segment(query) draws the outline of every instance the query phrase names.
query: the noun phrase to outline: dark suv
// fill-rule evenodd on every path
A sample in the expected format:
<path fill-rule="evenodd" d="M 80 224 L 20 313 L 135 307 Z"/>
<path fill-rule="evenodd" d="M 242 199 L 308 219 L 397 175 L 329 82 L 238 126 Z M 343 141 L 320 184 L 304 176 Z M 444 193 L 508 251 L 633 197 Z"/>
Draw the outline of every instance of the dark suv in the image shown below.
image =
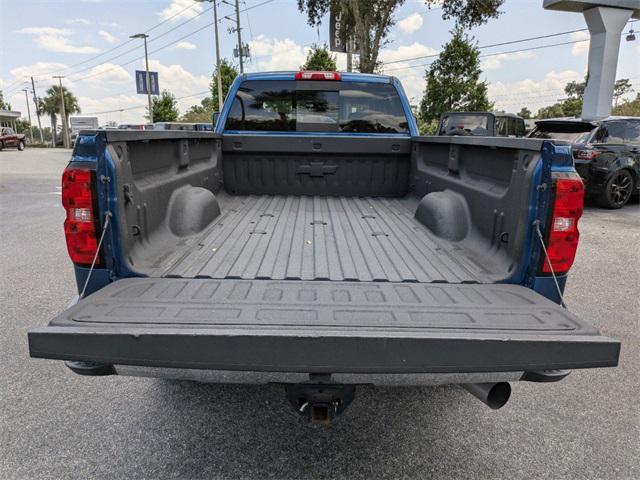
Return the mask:
<path fill-rule="evenodd" d="M 607 208 L 619 208 L 625 205 L 633 195 L 640 193 L 640 117 L 610 117 L 601 121 L 589 122 L 578 119 L 562 119 L 544 120 L 536 122 L 536 127 L 528 136 L 534 138 L 552 138 L 571 142 L 576 169 L 584 181 L 587 194 L 594 197 L 600 206 Z"/>

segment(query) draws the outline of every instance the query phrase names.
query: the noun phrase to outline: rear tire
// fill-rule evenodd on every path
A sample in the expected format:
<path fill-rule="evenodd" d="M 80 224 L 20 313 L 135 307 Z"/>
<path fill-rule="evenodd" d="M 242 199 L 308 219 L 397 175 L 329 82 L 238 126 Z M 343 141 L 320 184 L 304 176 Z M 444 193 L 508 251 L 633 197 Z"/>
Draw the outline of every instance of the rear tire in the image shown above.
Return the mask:
<path fill-rule="evenodd" d="M 4 147 L 4 145 L 2 141 L 0 141 L 0 151 L 2 151 Z"/>
<path fill-rule="evenodd" d="M 17 147 L 17 148 L 19 151 L 23 151 L 25 149 L 25 145 L 24 141 L 20 141 Z"/>
<path fill-rule="evenodd" d="M 634 178 L 630 171 L 623 169 L 615 172 L 609 177 L 597 199 L 598 203 L 601 207 L 612 209 L 618 209 L 624 206 L 629 200 L 634 189 Z"/>

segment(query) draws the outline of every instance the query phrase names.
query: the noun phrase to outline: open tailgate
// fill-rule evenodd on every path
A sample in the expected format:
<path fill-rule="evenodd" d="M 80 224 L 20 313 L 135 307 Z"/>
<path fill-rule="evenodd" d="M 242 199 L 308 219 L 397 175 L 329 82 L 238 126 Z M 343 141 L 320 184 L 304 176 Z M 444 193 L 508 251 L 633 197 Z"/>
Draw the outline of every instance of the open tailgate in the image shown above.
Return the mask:
<path fill-rule="evenodd" d="M 501 284 L 429 284 L 409 283 L 186 279 L 168 278 L 132 278 L 115 282 L 82 300 L 52 320 L 48 326 L 31 330 L 28 335 L 31 357 L 95 362 L 109 364 L 227 370 L 345 373 L 434 373 L 524 371 L 616 366 L 621 345 L 615 340 L 599 335 L 598 331 L 558 305 L 522 286 Z"/>

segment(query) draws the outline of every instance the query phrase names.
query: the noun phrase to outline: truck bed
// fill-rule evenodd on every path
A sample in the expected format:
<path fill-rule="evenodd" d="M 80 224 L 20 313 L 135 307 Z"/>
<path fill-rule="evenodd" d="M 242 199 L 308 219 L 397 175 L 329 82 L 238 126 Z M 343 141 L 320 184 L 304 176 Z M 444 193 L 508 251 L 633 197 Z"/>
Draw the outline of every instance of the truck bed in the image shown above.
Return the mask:
<path fill-rule="evenodd" d="M 217 198 L 223 212 L 197 240 L 179 249 L 159 264 L 154 276 L 198 278 L 274 279 L 415 282 L 486 283 L 490 265 L 481 265 L 467 256 L 465 250 L 454 243 L 438 238 L 413 217 L 418 200 L 414 195 L 401 198 L 294 196 L 238 196 L 219 191 Z"/>

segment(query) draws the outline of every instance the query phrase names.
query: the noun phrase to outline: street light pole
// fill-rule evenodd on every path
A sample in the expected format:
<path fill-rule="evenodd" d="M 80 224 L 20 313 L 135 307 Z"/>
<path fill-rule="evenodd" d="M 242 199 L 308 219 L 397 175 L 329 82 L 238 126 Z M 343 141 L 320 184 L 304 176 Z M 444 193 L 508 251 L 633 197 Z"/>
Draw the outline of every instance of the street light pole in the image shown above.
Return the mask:
<path fill-rule="evenodd" d="M 144 42 L 145 63 L 146 75 L 146 87 L 148 99 L 149 123 L 153 124 L 153 116 L 151 94 L 151 88 L 150 79 L 148 58 L 147 39 L 149 35 L 142 33 L 133 35 L 129 38 L 142 38 Z"/>
<path fill-rule="evenodd" d="M 64 148 L 69 148 L 70 144 L 69 140 L 68 131 L 66 120 L 66 115 L 64 101 L 64 94 L 62 84 L 62 79 L 65 76 L 54 76 L 51 78 L 57 78 L 59 81 L 60 92 L 61 110 L 63 133 L 63 144 Z"/>

